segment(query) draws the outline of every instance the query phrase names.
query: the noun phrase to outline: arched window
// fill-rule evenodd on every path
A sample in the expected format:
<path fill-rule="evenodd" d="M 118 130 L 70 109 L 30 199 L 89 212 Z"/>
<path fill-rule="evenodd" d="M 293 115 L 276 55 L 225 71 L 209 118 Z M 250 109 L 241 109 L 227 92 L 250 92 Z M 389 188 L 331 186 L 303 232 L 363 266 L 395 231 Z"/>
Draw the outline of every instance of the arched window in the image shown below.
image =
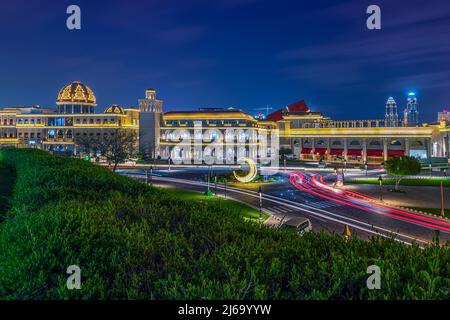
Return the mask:
<path fill-rule="evenodd" d="M 323 140 L 319 140 L 317 143 L 318 146 L 324 146 L 325 145 L 325 141 Z"/>
<path fill-rule="evenodd" d="M 371 141 L 370 141 L 369 145 L 372 146 L 380 146 L 381 145 L 379 141 L 373 140 Z"/>
<path fill-rule="evenodd" d="M 342 144 L 342 142 L 337 140 L 335 141 L 333 141 L 332 145 L 335 146 L 341 146 Z"/>
<path fill-rule="evenodd" d="M 352 140 L 349 145 L 352 146 L 360 146 L 360 142 L 356 140 Z"/>
<path fill-rule="evenodd" d="M 401 142 L 397 140 L 394 140 L 390 142 L 390 145 L 396 146 L 400 146 L 403 144 Z"/>

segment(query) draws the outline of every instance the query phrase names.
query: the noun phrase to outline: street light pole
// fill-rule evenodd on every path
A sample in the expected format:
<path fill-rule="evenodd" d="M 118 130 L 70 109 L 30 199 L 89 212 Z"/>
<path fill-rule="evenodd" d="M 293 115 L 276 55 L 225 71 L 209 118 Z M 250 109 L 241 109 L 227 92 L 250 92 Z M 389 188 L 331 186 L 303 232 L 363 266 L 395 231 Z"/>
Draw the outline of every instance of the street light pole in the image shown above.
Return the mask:
<path fill-rule="evenodd" d="M 445 216 L 444 199 L 444 194 L 443 183 L 441 180 L 441 214 L 444 218 Z"/>
<path fill-rule="evenodd" d="M 368 174 L 368 165 L 366 160 L 365 165 L 365 176 L 369 175 Z"/>
<path fill-rule="evenodd" d="M 150 169 L 150 185 L 153 186 L 152 182 L 153 170 L 153 166 L 151 166 Z"/>
<path fill-rule="evenodd" d="M 260 185 L 259 187 L 259 191 L 258 189 L 259 197 L 259 218 L 262 219 L 262 189 Z"/>
<path fill-rule="evenodd" d="M 146 183 L 148 186 L 149 180 L 149 174 L 148 169 L 145 170 L 146 174 Z"/>
<path fill-rule="evenodd" d="M 215 195 L 217 195 L 217 172 L 215 175 Z"/>
<path fill-rule="evenodd" d="M 224 182 L 225 188 L 224 192 L 225 196 L 225 200 L 227 197 L 227 180 L 225 177 Z"/>

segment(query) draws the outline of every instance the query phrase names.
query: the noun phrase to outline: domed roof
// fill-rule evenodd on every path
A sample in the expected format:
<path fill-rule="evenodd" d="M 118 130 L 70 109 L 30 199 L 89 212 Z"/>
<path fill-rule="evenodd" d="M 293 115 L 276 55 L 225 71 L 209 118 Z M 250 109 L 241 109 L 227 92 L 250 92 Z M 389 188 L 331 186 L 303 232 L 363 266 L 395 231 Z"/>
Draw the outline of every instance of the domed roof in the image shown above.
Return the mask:
<path fill-rule="evenodd" d="M 124 109 L 120 106 L 116 104 L 113 104 L 106 109 L 104 113 L 108 113 L 121 114 L 125 114 Z"/>
<path fill-rule="evenodd" d="M 61 89 L 58 94 L 57 101 L 57 105 L 72 104 L 87 105 L 92 106 L 96 106 L 96 98 L 92 90 L 86 85 L 78 81 L 74 81 Z"/>

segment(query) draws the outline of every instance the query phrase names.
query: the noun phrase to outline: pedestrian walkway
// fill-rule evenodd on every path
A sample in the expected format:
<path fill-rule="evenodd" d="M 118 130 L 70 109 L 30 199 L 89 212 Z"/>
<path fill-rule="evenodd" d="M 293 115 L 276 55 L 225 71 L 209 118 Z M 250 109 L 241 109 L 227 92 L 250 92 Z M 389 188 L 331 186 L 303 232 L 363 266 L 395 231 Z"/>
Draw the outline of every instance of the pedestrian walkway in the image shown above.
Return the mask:
<path fill-rule="evenodd" d="M 342 204 L 335 202 L 327 200 L 325 200 L 323 201 L 307 202 L 305 203 L 306 205 L 321 209 L 324 209 L 334 207 L 342 206 Z"/>
<path fill-rule="evenodd" d="M 295 210 L 291 208 L 286 207 L 274 206 L 267 206 L 269 207 L 265 207 L 264 209 L 271 212 L 276 213 L 294 212 Z"/>

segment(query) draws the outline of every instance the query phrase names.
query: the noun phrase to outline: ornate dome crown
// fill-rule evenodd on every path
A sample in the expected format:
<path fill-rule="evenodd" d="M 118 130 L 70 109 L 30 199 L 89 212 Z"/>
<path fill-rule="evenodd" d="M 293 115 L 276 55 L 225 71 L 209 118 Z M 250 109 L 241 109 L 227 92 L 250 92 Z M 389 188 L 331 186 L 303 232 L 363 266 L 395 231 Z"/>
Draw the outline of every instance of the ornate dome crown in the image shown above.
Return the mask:
<path fill-rule="evenodd" d="M 125 113 L 122 107 L 116 104 L 114 104 L 110 106 L 105 110 L 105 113 L 124 114 L 126 114 Z"/>
<path fill-rule="evenodd" d="M 57 101 L 57 105 L 72 104 L 85 105 L 92 106 L 96 106 L 96 98 L 92 90 L 86 85 L 78 81 L 75 81 L 67 85 L 60 90 L 58 94 Z"/>

